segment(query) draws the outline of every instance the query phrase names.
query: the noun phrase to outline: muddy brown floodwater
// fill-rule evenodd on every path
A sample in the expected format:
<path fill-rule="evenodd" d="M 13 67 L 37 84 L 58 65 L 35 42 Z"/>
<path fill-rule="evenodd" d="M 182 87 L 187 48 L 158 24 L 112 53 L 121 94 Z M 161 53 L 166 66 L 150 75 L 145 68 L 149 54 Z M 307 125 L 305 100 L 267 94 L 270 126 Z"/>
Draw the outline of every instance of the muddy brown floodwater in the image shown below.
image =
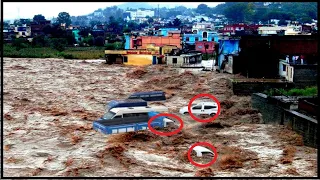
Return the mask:
<path fill-rule="evenodd" d="M 304 146 L 299 136 L 290 131 L 283 136 L 284 127 L 280 126 L 262 124 L 261 114 L 255 110 L 251 109 L 250 97 L 233 95 L 226 82 L 227 78 L 232 77 L 242 78 L 242 76 L 177 69 L 159 65 L 139 68 L 130 66 L 116 65 L 107 65 L 100 61 L 93 61 L 50 59 L 4 58 L 4 128 L 3 146 L 4 152 L 4 176 L 16 177 L 21 176 L 53 176 L 118 177 L 122 176 L 135 177 L 142 176 L 146 177 L 201 176 L 230 177 L 253 176 L 257 177 L 308 176 L 316 176 L 317 162 L 317 149 Z M 131 93 L 140 90 L 165 90 L 168 100 L 164 102 L 151 104 L 163 104 L 169 108 L 169 112 L 180 116 L 184 122 L 183 131 L 170 137 L 160 137 L 148 131 L 112 135 L 108 136 L 92 130 L 92 122 L 103 114 L 106 102 L 113 99 L 122 99 L 128 97 Z M 199 93 L 210 93 L 217 97 L 221 103 L 222 110 L 220 116 L 214 122 L 203 124 L 195 121 L 188 116 L 179 114 L 179 108 L 186 106 L 191 98 Z M 211 166 L 207 168 L 199 168 L 191 165 L 187 157 L 188 148 L 194 143 L 203 141 L 208 142 L 216 147 L 218 154 L 217 161 Z M 208 159 L 194 158 L 198 161 L 208 162 Z"/>

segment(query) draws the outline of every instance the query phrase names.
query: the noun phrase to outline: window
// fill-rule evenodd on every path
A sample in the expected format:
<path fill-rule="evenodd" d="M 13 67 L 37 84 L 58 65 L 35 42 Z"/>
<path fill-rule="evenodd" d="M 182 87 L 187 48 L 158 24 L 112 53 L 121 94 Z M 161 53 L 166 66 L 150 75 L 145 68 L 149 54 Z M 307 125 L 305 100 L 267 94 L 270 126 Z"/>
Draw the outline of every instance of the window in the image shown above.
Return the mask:
<path fill-rule="evenodd" d="M 195 37 L 195 41 L 199 41 L 199 38 L 197 37 Z"/>
<path fill-rule="evenodd" d="M 119 116 L 116 116 L 112 119 L 118 118 L 122 118 L 122 115 L 117 115 Z"/>
<path fill-rule="evenodd" d="M 286 65 L 283 64 L 282 68 L 283 66 L 283 71 L 286 71 Z"/>
<path fill-rule="evenodd" d="M 125 118 L 128 117 L 132 117 L 136 115 L 132 113 L 128 113 L 130 114 L 123 114 L 123 117 Z"/>
<path fill-rule="evenodd" d="M 177 58 L 172 58 L 172 62 L 173 64 L 177 64 Z"/>
<path fill-rule="evenodd" d="M 186 41 L 190 41 L 189 37 L 186 37 Z"/>
<path fill-rule="evenodd" d="M 114 112 L 108 111 L 108 112 L 104 114 L 103 119 L 110 119 L 116 114 Z"/>
<path fill-rule="evenodd" d="M 207 38 L 208 34 L 207 32 L 203 32 L 203 38 Z"/>
<path fill-rule="evenodd" d="M 204 106 L 204 109 L 216 109 L 218 107 L 216 106 Z"/>
<path fill-rule="evenodd" d="M 128 57 L 126 56 L 123 57 L 123 62 L 126 63 L 128 62 Z"/>
<path fill-rule="evenodd" d="M 200 105 L 198 106 L 196 106 L 191 109 L 195 110 L 201 110 L 202 108 L 202 106 Z"/>

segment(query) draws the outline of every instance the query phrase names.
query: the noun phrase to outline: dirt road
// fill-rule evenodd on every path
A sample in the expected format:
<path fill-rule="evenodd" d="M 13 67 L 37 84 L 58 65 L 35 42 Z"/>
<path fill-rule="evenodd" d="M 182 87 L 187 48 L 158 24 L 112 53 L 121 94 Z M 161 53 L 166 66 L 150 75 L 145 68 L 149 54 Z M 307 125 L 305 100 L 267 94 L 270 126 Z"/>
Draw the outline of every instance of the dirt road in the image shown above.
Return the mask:
<path fill-rule="evenodd" d="M 151 66 L 144 68 L 131 67 L 119 65 L 107 65 L 99 61 L 81 61 L 54 59 L 4 58 L 4 155 L 4 176 L 84 176 L 88 177 L 97 176 L 111 177 L 128 176 L 160 177 L 181 176 L 211 176 L 220 177 L 227 176 L 231 177 L 252 176 L 316 176 L 316 170 L 317 150 L 303 146 L 301 137 L 283 127 L 261 124 L 261 115 L 256 111 L 251 109 L 250 97 L 243 97 L 233 96 L 225 81 L 232 75 L 213 72 L 186 71 L 160 66 Z M 170 137 L 160 137 L 148 131 L 136 133 L 120 134 L 107 136 L 92 130 L 92 122 L 103 114 L 106 102 L 110 100 L 127 98 L 131 93 L 140 90 L 165 90 L 168 100 L 162 104 L 168 106 L 170 112 L 178 115 L 183 119 L 185 126 L 182 132 Z M 189 116 L 177 114 L 180 107 L 186 106 L 191 98 L 200 93 L 209 93 L 215 95 L 221 103 L 222 107 L 221 115 L 214 123 L 202 124 L 193 120 Z M 202 169 L 191 165 L 186 155 L 189 146 L 200 141 L 211 142 L 218 150 L 218 160 L 209 168 Z"/>

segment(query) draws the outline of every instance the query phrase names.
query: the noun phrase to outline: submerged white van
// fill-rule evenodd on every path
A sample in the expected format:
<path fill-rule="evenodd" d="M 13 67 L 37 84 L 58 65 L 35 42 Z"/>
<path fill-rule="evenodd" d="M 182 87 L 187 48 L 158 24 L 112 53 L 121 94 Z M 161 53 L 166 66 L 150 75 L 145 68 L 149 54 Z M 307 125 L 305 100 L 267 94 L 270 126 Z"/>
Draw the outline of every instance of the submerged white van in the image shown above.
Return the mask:
<path fill-rule="evenodd" d="M 155 106 L 151 107 L 149 106 L 145 106 L 143 107 L 127 107 L 113 108 L 104 114 L 104 115 L 101 119 L 101 120 L 105 120 L 119 118 L 131 117 L 140 116 L 148 116 L 148 112 L 154 111 L 159 113 L 168 112 L 168 108 L 164 106 Z"/>

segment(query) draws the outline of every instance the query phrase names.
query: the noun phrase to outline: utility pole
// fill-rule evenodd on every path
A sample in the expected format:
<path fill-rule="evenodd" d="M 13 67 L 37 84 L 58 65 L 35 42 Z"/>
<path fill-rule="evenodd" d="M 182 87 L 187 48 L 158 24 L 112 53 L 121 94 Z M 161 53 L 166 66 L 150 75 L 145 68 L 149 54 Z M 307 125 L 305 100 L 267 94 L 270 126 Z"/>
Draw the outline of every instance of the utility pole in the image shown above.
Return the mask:
<path fill-rule="evenodd" d="M 18 12 L 18 19 L 20 19 L 20 8 L 18 6 L 17 10 Z"/>
<path fill-rule="evenodd" d="M 158 21 L 160 21 L 160 12 L 159 3 L 158 6 Z"/>

